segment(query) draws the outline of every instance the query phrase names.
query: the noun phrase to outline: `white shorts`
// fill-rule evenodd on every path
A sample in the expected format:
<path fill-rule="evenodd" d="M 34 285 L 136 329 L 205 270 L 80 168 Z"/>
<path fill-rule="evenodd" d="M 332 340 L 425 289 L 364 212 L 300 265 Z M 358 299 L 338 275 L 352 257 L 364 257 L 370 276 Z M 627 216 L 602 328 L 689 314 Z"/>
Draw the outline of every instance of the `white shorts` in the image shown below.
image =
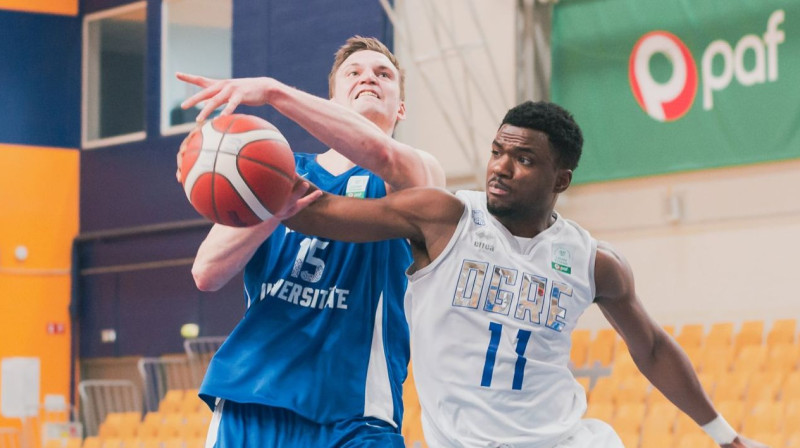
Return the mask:
<path fill-rule="evenodd" d="M 622 441 L 610 425 L 600 420 L 592 419 L 583 419 L 571 435 L 557 443 L 553 448 L 624 448 Z"/>

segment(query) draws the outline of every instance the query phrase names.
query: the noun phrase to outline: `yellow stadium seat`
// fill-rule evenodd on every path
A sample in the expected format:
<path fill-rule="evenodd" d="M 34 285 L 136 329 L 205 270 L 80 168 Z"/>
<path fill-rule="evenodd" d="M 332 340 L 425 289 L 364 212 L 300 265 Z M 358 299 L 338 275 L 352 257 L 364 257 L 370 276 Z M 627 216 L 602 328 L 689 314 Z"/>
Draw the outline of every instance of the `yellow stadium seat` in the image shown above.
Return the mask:
<path fill-rule="evenodd" d="M 609 376 L 607 377 L 601 377 L 597 379 L 589 394 L 589 403 L 606 402 L 613 403 L 617 392 L 618 380 L 615 378 Z"/>
<path fill-rule="evenodd" d="M 578 376 L 580 377 L 576 377 L 576 381 L 582 386 L 587 397 L 588 397 L 589 392 L 591 383 L 591 377 L 587 376 Z"/>
<path fill-rule="evenodd" d="M 770 447 L 782 447 L 787 446 L 792 447 L 792 445 L 785 445 L 784 438 L 782 434 L 778 432 L 766 431 L 768 432 L 761 432 L 749 434 L 746 435 L 753 439 Z"/>
<path fill-rule="evenodd" d="M 682 412 L 679 412 L 676 420 L 674 430 L 674 434 L 679 438 L 686 434 L 700 434 L 705 435 L 701 428 L 686 414 Z"/>
<path fill-rule="evenodd" d="M 701 365 L 704 359 L 704 355 L 706 351 L 706 348 L 701 346 L 696 346 L 694 347 L 683 348 L 685 353 L 691 362 L 695 370 L 695 371 L 699 371 Z"/>
<path fill-rule="evenodd" d="M 678 408 L 669 402 L 661 402 L 647 405 L 647 409 L 644 420 L 642 424 L 642 431 L 663 432 L 672 432 L 678 413 Z"/>
<path fill-rule="evenodd" d="M 180 407 L 184 400 L 184 390 L 180 389 L 172 389 L 167 391 L 164 397 L 160 400 L 158 411 L 164 413 L 180 412 Z"/>
<path fill-rule="evenodd" d="M 796 340 L 796 332 L 797 320 L 793 318 L 788 319 L 781 319 L 773 322 L 766 339 L 767 345 L 772 346 L 778 344 L 794 344 Z"/>
<path fill-rule="evenodd" d="M 641 436 L 641 441 L 640 443 L 643 448 L 674 448 L 674 435 L 667 432 L 663 433 L 653 432 L 643 432 Z"/>
<path fill-rule="evenodd" d="M 657 405 L 666 403 L 672 405 L 672 403 L 657 389 L 653 387 L 650 391 L 646 399 L 645 400 L 645 404 L 649 407 L 647 408 Z"/>
<path fill-rule="evenodd" d="M 570 360 L 572 363 L 573 367 L 578 368 L 585 366 L 587 358 L 589 344 L 591 339 L 591 332 L 587 329 L 577 329 L 572 331 L 571 340 Z"/>
<path fill-rule="evenodd" d="M 122 439 L 117 437 L 113 437 L 111 438 L 104 438 L 102 441 L 102 448 L 122 448 Z"/>
<path fill-rule="evenodd" d="M 122 443 L 121 446 L 123 448 L 142 448 L 142 441 L 140 438 L 134 437 L 130 437 L 122 439 Z"/>
<path fill-rule="evenodd" d="M 61 439 L 49 439 L 44 443 L 43 448 L 62 448 L 64 441 Z"/>
<path fill-rule="evenodd" d="M 689 433 L 685 434 L 678 438 L 678 444 L 675 446 L 682 448 L 718 448 L 718 444 L 717 446 L 710 437 L 703 433 Z"/>
<path fill-rule="evenodd" d="M 617 405 L 612 418 L 611 425 L 614 428 L 621 431 L 627 431 L 636 432 L 640 431 L 645 415 L 645 407 L 644 403 L 626 403 Z"/>
<path fill-rule="evenodd" d="M 141 444 L 140 448 L 161 448 L 161 441 L 157 438 L 144 438 L 142 439 L 141 440 Z"/>
<path fill-rule="evenodd" d="M 606 366 L 610 365 L 614 354 L 617 337 L 615 330 L 611 329 L 603 329 L 598 331 L 590 342 L 587 355 L 587 365 L 592 366 L 600 365 L 601 366 Z"/>
<path fill-rule="evenodd" d="M 179 438 L 171 438 L 164 440 L 161 444 L 162 448 L 184 448 L 183 440 Z"/>
<path fill-rule="evenodd" d="M 204 438 L 208 431 L 208 429 L 211 419 L 211 414 L 201 413 L 193 413 L 185 416 L 185 422 L 181 429 L 181 437 L 185 439 Z"/>
<path fill-rule="evenodd" d="M 781 388 L 780 395 L 780 399 L 786 402 L 794 400 L 800 400 L 800 371 L 793 371 L 788 374 Z"/>
<path fill-rule="evenodd" d="M 65 444 L 62 448 L 81 448 L 81 447 L 83 443 L 83 439 L 78 437 L 72 437 L 67 439 Z"/>
<path fill-rule="evenodd" d="M 699 367 L 700 372 L 712 374 L 718 376 L 725 374 L 730 370 L 730 366 L 733 360 L 734 354 L 734 350 L 732 346 L 728 345 L 712 345 L 707 347 L 703 358 Z"/>
<path fill-rule="evenodd" d="M 203 411 L 204 409 L 208 409 L 208 406 L 199 398 L 197 389 L 183 391 L 184 395 L 183 399 L 178 408 L 178 412 L 185 415 L 192 414 Z"/>
<path fill-rule="evenodd" d="M 631 376 L 641 376 L 641 375 L 628 350 L 620 350 L 618 354 L 614 358 L 612 366 L 611 376 L 622 379 Z"/>
<path fill-rule="evenodd" d="M 727 400 L 725 401 L 721 401 L 715 405 L 717 412 L 724 417 L 727 422 L 735 429 L 740 432 L 741 427 L 747 408 L 742 400 Z"/>
<path fill-rule="evenodd" d="M 800 360 L 800 344 L 778 343 L 774 345 L 769 346 L 767 356 L 763 366 L 763 371 L 778 371 L 789 372 L 796 369 Z"/>
<path fill-rule="evenodd" d="M 170 413 L 165 415 L 162 423 L 158 429 L 157 438 L 163 441 L 173 438 L 178 438 L 181 436 L 182 428 L 184 424 L 184 416 L 177 413 Z"/>
<path fill-rule="evenodd" d="M 763 341 L 764 327 L 764 322 L 760 320 L 754 320 L 743 322 L 739 330 L 736 334 L 734 340 L 734 346 L 737 353 L 744 347 L 752 345 L 762 345 Z"/>
<path fill-rule="evenodd" d="M 589 403 L 586 413 L 584 417 L 588 419 L 591 418 L 601 420 L 607 423 L 610 423 L 613 417 L 614 411 L 614 404 L 610 401 L 605 402 Z"/>
<path fill-rule="evenodd" d="M 403 396 L 404 412 L 402 428 L 402 432 L 407 448 L 419 448 L 426 447 L 422 430 L 421 417 L 421 409 L 413 375 L 413 366 L 409 363 L 407 378 L 403 385 Z"/>
<path fill-rule="evenodd" d="M 731 322 L 717 322 L 712 325 L 705 340 L 705 345 L 708 347 L 717 347 L 721 346 L 726 347 L 733 347 L 733 342 L 734 324 Z"/>
<path fill-rule="evenodd" d="M 790 448 L 796 447 L 800 447 L 800 431 L 795 430 L 786 434 L 785 439 L 785 447 Z"/>
<path fill-rule="evenodd" d="M 102 448 L 102 442 L 100 438 L 96 436 L 89 436 L 84 439 L 82 446 L 82 448 Z"/>
<path fill-rule="evenodd" d="M 618 430 L 617 433 L 623 443 L 623 446 L 627 448 L 637 448 L 639 445 L 639 437 L 640 437 L 638 432 L 622 431 Z"/>
<path fill-rule="evenodd" d="M 741 431 L 745 434 L 751 434 L 771 432 L 777 432 L 782 430 L 783 414 L 784 410 L 783 403 L 779 402 L 761 402 L 753 405 L 749 414 L 745 416 Z"/>
<path fill-rule="evenodd" d="M 649 381 L 641 374 L 631 375 L 621 379 L 618 384 L 614 399 L 616 404 L 620 405 L 626 403 L 644 403 L 651 387 Z"/>
<path fill-rule="evenodd" d="M 743 400 L 745 391 L 747 388 L 749 380 L 749 375 L 745 374 L 738 374 L 737 371 L 721 376 L 716 382 L 712 396 L 715 403 L 731 400 Z"/>
<path fill-rule="evenodd" d="M 702 324 L 689 324 L 682 327 L 680 332 L 676 338 L 675 338 L 679 345 L 685 349 L 699 347 L 703 345 L 704 335 L 704 329 Z"/>
<path fill-rule="evenodd" d="M 194 438 L 186 439 L 185 443 L 185 447 L 183 448 L 204 448 L 205 446 L 206 438 L 204 437 L 198 437 Z"/>
<path fill-rule="evenodd" d="M 785 377 L 785 372 L 778 370 L 773 371 L 757 372 L 750 377 L 744 399 L 745 403 L 750 404 L 766 401 L 776 401 Z"/>
<path fill-rule="evenodd" d="M 737 374 L 748 373 L 752 373 L 761 370 L 767 358 L 768 352 L 768 348 L 763 345 L 746 345 L 741 348 L 737 354 L 736 354 L 731 366 L 731 370 Z"/>

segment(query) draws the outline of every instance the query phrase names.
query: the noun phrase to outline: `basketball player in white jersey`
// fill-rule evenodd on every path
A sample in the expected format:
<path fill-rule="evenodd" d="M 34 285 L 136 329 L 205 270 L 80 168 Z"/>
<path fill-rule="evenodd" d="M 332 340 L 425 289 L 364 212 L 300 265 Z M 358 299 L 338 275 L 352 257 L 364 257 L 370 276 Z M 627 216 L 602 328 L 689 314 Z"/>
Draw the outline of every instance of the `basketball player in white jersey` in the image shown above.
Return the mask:
<path fill-rule="evenodd" d="M 570 114 L 553 103 L 526 102 L 508 111 L 491 145 L 491 156 L 487 167 L 486 192 L 462 191 L 453 195 L 441 189 L 413 188 L 377 200 L 361 201 L 326 194 L 287 222 L 288 226 L 309 234 L 357 242 L 402 237 L 410 239 L 415 263 L 407 270 L 410 281 L 405 304 L 411 332 L 411 350 L 426 440 L 431 448 L 466 448 L 623 447 L 619 438 L 607 424 L 596 420 L 581 420 L 586 408 L 585 394 L 568 369 L 571 335 L 582 312 L 595 302 L 626 343 L 639 369 L 658 389 L 705 430 L 723 448 L 765 446 L 739 436 L 715 410 L 699 382 L 685 353 L 648 315 L 636 294 L 631 267 L 613 247 L 592 238 L 587 231 L 553 211 L 557 198 L 569 186 L 581 153 L 583 135 Z"/>

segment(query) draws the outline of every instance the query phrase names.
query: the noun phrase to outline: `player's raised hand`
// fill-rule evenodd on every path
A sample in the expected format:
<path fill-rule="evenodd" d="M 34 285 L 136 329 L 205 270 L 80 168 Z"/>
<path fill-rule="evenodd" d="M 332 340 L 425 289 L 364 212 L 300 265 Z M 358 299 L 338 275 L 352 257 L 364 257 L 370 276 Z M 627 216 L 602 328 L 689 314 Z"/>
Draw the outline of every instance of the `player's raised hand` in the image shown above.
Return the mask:
<path fill-rule="evenodd" d="M 216 109 L 224 104 L 226 104 L 220 115 L 227 115 L 232 114 L 238 105 L 243 104 L 251 106 L 258 106 L 266 103 L 266 90 L 269 78 L 261 78 L 214 79 L 196 75 L 187 74 L 178 72 L 176 76 L 179 80 L 199 86 L 202 90 L 184 101 L 181 105 L 182 109 L 187 109 L 200 103 L 204 102 L 201 112 L 196 116 L 196 121 L 200 122 L 206 119 Z"/>
<path fill-rule="evenodd" d="M 311 184 L 307 181 L 298 177 L 294 185 L 286 206 L 280 211 L 273 216 L 280 220 L 282 220 L 290 218 L 322 196 L 323 192 L 320 190 L 315 188 L 311 193 L 306 194 L 311 187 Z"/>
<path fill-rule="evenodd" d="M 745 438 L 741 436 L 737 436 L 732 443 L 720 445 L 723 448 L 769 448 L 768 446 L 758 442 Z"/>

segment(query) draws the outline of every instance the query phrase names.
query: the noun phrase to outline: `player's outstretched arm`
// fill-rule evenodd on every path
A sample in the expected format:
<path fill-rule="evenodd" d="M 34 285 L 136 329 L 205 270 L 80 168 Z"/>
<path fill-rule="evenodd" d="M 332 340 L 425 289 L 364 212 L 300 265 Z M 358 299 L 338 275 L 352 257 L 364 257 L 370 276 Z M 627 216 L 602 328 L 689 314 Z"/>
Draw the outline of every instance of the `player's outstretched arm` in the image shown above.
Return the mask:
<path fill-rule="evenodd" d="M 344 106 L 286 85 L 272 78 L 265 77 L 216 80 L 200 76 L 178 73 L 178 79 L 202 87 L 201 91 L 184 101 L 181 107 L 188 108 L 206 101 L 197 117 L 198 122 L 206 119 L 216 108 L 225 105 L 220 115 L 231 114 L 239 104 L 254 106 L 268 104 L 300 125 L 320 141 L 339 152 L 356 164 L 375 173 L 396 190 L 418 186 L 444 187 L 445 183 L 444 172 L 437 160 L 429 154 L 393 139 L 367 118 Z"/>
<path fill-rule="evenodd" d="M 398 238 L 408 238 L 414 246 L 423 250 L 431 260 L 440 254 L 453 234 L 464 209 L 464 204 L 455 196 L 443 189 L 421 187 L 408 189 L 377 199 L 356 199 L 324 193 L 319 199 L 284 222 L 288 227 L 306 234 L 350 242 L 367 242 Z"/>
<path fill-rule="evenodd" d="M 708 432 L 720 434 L 717 441 L 723 448 L 761 448 L 765 446 L 724 430 L 725 423 L 717 419 L 718 415 L 700 383 L 688 357 L 680 347 L 648 314 L 636 294 L 632 270 L 626 260 L 613 247 L 601 241 L 598 245 L 595 268 L 596 302 L 605 316 L 624 340 L 636 365 L 654 386 L 658 389 L 674 404 Z"/>
<path fill-rule="evenodd" d="M 304 208 L 321 196 L 321 191 L 316 190 L 308 194 L 309 183 L 299 180 L 295 185 L 288 203 L 281 211 L 271 218 L 256 226 L 243 228 L 231 227 L 215 224 L 198 249 L 192 269 L 192 274 L 198 289 L 205 291 L 214 291 L 218 290 L 243 269 L 260 245 L 268 238 L 281 222 Z"/>

